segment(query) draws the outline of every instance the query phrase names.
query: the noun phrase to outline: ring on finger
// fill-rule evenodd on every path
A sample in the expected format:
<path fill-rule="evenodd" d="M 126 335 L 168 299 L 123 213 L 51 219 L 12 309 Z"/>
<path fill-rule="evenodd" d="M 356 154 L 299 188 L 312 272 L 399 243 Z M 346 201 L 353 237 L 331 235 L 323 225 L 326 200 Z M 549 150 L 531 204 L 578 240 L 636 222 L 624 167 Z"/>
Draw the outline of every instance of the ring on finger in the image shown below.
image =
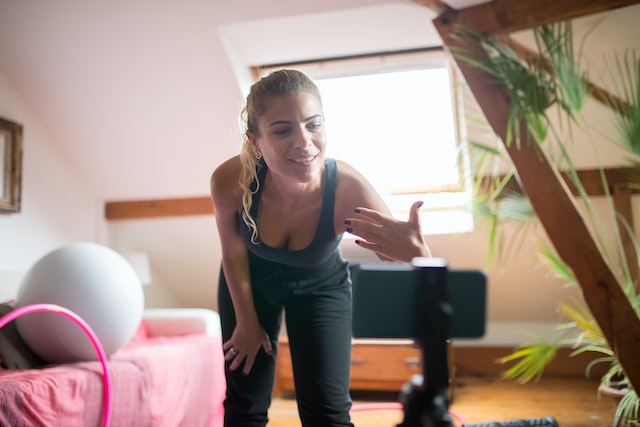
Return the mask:
<path fill-rule="evenodd" d="M 234 356 L 238 353 L 237 352 L 232 346 L 230 349 L 229 347 L 229 353 L 233 356 Z"/>

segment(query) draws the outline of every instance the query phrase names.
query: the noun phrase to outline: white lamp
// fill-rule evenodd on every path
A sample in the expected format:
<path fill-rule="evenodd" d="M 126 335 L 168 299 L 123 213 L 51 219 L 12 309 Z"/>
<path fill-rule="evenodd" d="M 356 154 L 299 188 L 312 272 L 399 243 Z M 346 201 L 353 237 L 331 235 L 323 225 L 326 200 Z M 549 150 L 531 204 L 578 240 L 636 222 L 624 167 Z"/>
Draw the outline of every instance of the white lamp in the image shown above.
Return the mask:
<path fill-rule="evenodd" d="M 131 251 L 122 253 L 123 257 L 129 262 L 135 271 L 142 285 L 146 286 L 151 285 L 152 281 L 151 269 L 150 264 L 150 260 L 148 254 L 144 252 L 136 251 Z"/>

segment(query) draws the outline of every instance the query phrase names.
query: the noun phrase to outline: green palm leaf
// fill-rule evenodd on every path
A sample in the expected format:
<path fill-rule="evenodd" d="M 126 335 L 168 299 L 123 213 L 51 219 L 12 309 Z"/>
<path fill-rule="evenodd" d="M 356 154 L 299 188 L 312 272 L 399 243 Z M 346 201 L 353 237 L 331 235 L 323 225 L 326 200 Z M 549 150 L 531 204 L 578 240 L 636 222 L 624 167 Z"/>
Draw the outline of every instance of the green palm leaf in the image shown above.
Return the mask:
<path fill-rule="evenodd" d="M 534 380 L 540 380 L 546 366 L 555 358 L 557 351 L 557 345 L 544 342 L 538 342 L 531 344 L 522 346 L 517 350 L 511 354 L 501 358 L 498 361 L 503 364 L 508 362 L 517 361 L 514 365 L 503 372 L 502 377 L 505 379 L 517 380 L 524 383 Z"/>

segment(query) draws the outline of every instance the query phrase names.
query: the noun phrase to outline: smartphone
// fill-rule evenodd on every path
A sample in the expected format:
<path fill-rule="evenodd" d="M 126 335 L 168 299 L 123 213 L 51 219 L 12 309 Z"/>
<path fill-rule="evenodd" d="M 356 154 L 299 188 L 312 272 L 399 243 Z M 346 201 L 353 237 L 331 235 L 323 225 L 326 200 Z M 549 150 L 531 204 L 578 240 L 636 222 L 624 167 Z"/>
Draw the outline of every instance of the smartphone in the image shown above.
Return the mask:
<path fill-rule="evenodd" d="M 485 335 L 487 284 L 486 274 L 479 270 L 449 269 L 444 264 L 423 265 L 381 261 L 373 261 L 351 265 L 353 289 L 353 338 L 417 338 L 428 306 L 425 302 L 424 295 L 431 295 L 444 299 L 452 310 L 448 331 L 450 338 L 480 338 Z"/>

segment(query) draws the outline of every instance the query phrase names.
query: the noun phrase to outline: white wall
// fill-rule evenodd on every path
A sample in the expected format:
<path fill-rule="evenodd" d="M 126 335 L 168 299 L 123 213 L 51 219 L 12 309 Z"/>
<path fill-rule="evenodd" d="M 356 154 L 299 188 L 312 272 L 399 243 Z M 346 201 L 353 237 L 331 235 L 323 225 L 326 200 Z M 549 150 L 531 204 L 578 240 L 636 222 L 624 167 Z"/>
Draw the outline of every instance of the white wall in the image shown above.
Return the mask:
<path fill-rule="evenodd" d="M 59 152 L 53 142 L 21 98 L 14 90 L 0 69 L 0 116 L 19 122 L 23 125 L 23 153 L 22 196 L 21 212 L 17 213 L 0 215 L 0 302 L 15 296 L 15 291 L 27 269 L 43 255 L 61 245 L 75 241 L 99 241 L 104 227 L 97 218 L 102 218 L 102 202 L 94 197 L 84 180 L 71 169 L 63 153 Z"/>

